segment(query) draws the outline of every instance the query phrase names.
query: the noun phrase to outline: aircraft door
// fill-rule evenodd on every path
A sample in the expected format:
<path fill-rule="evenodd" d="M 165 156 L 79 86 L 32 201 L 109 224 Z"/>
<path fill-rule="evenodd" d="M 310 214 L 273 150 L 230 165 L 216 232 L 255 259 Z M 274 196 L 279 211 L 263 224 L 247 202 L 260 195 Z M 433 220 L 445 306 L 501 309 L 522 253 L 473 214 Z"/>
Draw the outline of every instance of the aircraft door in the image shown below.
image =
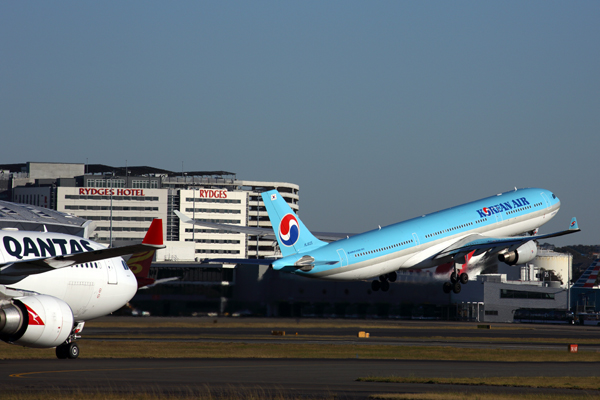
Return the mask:
<path fill-rule="evenodd" d="M 412 235 L 415 243 L 415 247 L 416 246 L 420 244 L 419 239 L 417 233 L 413 233 Z"/>
<path fill-rule="evenodd" d="M 342 268 L 348 265 L 348 261 L 347 256 L 344 250 L 342 249 L 338 249 L 337 251 L 338 255 L 340 258 L 341 266 Z"/>
<path fill-rule="evenodd" d="M 496 219 L 496 222 L 501 222 L 503 220 L 502 213 L 503 212 L 496 212 L 498 213 L 494 214 Z"/>
<path fill-rule="evenodd" d="M 543 198 L 546 205 L 546 208 L 550 207 L 550 202 L 548 198 L 545 193 L 541 193 L 542 198 Z"/>
<path fill-rule="evenodd" d="M 116 268 L 112 263 L 110 259 L 105 261 L 105 264 L 107 268 L 108 280 L 107 284 L 116 284 L 118 283 L 117 272 Z"/>

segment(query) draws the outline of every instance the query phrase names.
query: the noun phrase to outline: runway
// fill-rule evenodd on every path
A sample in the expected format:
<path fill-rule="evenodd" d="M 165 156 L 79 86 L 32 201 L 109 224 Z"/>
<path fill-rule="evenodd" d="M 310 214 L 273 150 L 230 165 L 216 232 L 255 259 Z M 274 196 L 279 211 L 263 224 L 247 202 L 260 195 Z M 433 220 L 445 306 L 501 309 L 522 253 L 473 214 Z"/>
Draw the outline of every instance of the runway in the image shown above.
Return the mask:
<path fill-rule="evenodd" d="M 462 377 L 508 376 L 600 376 L 600 363 L 522 363 L 431 361 L 300 359 L 79 359 L 74 361 L 62 360 L 13 360 L 0 362 L 0 390 L 41 390 L 122 391 L 126 392 L 157 391 L 168 393 L 192 391 L 241 392 L 254 390 L 298 396 L 324 396 L 333 394 L 342 399 L 366 399 L 369 395 L 381 393 L 404 393 L 433 391 L 519 393 L 532 392 L 561 393 L 576 394 L 571 390 L 474 387 L 466 386 L 356 382 L 356 378 L 370 376 Z"/>
<path fill-rule="evenodd" d="M 499 362 L 345 359 L 226 359 L 204 358 L 120 359 L 86 358 L 85 351 L 78 360 L 37 359 L 33 360 L 0 360 L 0 391 L 23 390 L 31 391 L 66 390 L 122 392 L 203 393 L 207 391 L 238 397 L 240 393 L 251 391 L 289 396 L 330 397 L 334 395 L 341 399 L 367 399 L 370 395 L 386 393 L 449 392 L 526 393 L 583 394 L 579 391 L 567 390 L 420 384 L 405 384 L 358 382 L 356 378 L 369 376 L 442 377 L 567 376 L 600 377 L 600 362 Z M 477 329 L 477 324 L 433 321 L 355 321 L 320 321 L 267 319 L 237 320 L 228 319 L 202 320 L 190 318 L 119 318 L 111 317 L 90 324 L 84 329 L 82 341 L 155 341 L 157 346 L 168 346 L 168 342 L 187 342 L 353 344 L 369 346 L 446 346 L 514 350 L 566 350 L 565 340 L 574 343 L 581 341 L 578 351 L 600 351 L 600 327 L 581 326 L 493 324 L 492 329 Z M 368 340 L 355 337 L 359 328 L 371 332 Z M 271 336 L 271 329 L 286 330 L 286 336 Z M 546 343 L 535 342 L 542 338 Z M 591 394 L 600 396 L 600 391 Z"/>

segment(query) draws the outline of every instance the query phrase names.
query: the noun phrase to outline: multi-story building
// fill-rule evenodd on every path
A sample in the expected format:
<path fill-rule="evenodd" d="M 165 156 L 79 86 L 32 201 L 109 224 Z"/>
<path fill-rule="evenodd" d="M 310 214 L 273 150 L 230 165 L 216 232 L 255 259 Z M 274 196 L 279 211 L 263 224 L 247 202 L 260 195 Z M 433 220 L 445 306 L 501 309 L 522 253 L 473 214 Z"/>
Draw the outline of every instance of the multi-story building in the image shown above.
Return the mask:
<path fill-rule="evenodd" d="M 155 218 L 163 219 L 167 249 L 158 253 L 158 261 L 196 261 L 200 259 L 220 257 L 239 258 L 272 257 L 278 253 L 273 240 L 263 240 L 259 237 L 239 234 L 180 223 L 173 211 L 177 210 L 195 219 L 235 225 L 271 227 L 260 193 L 267 190 L 278 189 L 293 209 L 298 212 L 299 186 L 292 183 L 237 180 L 235 173 L 223 171 L 201 171 L 175 172 L 149 167 L 137 167 L 115 168 L 103 165 L 44 163 L 28 163 L 22 164 L 0 165 L 0 170 L 13 177 L 7 185 L 12 201 L 44 207 L 80 217 L 94 222 L 89 232 L 90 238 L 100 243 L 115 244 L 142 240 L 151 221 Z"/>

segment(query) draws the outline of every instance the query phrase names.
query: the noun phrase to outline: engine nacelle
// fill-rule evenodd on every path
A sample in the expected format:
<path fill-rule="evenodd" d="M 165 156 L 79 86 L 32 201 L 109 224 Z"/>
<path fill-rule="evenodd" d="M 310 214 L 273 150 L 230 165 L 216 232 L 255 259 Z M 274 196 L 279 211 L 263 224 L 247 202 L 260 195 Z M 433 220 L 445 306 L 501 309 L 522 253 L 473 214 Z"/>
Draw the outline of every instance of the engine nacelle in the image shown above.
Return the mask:
<path fill-rule="evenodd" d="M 514 251 L 501 254 L 500 253 L 498 257 L 499 261 L 504 262 L 509 265 L 513 266 L 519 264 L 523 264 L 533 260 L 537 255 L 537 245 L 535 241 L 532 240 L 522 245 Z"/>
<path fill-rule="evenodd" d="M 46 295 L 36 295 L 13 299 L 12 303 L 0 308 L 0 339 L 6 342 L 28 347 L 47 348 L 55 347 L 65 342 L 69 336 L 74 325 L 74 319 L 72 311 L 66 302 L 54 297 Z"/>

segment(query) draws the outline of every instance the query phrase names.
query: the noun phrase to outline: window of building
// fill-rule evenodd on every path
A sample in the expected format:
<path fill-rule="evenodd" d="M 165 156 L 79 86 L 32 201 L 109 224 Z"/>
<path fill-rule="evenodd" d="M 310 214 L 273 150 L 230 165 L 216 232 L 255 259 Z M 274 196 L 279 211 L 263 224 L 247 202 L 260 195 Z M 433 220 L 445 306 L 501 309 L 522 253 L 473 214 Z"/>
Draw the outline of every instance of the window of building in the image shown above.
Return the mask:
<path fill-rule="evenodd" d="M 529 291 L 521 291 L 517 290 L 501 289 L 500 294 L 500 298 L 506 298 L 529 299 L 544 299 L 551 300 L 555 299 L 554 293 L 535 292 Z"/>
<path fill-rule="evenodd" d="M 150 182 L 147 180 L 132 180 L 132 188 L 150 188 Z"/>

